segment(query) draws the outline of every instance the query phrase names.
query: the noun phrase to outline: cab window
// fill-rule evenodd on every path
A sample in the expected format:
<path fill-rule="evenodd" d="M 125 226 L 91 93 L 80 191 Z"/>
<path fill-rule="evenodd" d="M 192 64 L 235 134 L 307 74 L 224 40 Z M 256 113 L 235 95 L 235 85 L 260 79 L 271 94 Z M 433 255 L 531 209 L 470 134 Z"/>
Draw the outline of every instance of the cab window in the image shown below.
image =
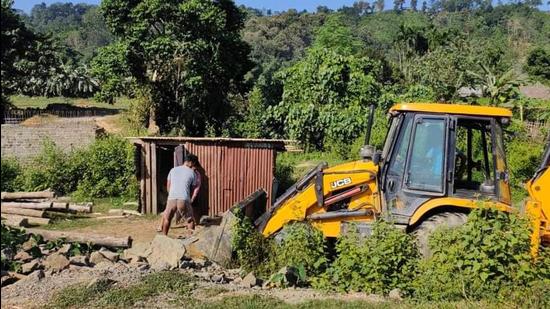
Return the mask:
<path fill-rule="evenodd" d="M 406 183 L 408 189 L 432 192 L 437 193 L 444 193 L 445 158 L 446 144 L 446 118 L 418 118 L 415 122 L 410 154 L 409 156 Z"/>

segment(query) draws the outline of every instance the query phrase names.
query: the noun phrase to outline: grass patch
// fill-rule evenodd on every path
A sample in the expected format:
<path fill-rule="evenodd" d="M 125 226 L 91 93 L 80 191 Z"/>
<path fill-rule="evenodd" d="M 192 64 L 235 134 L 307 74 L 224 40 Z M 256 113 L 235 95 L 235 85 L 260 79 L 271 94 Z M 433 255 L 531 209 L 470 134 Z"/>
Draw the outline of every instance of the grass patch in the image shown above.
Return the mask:
<path fill-rule="evenodd" d="M 218 295 L 222 293 L 224 293 L 228 291 L 226 288 L 215 286 L 217 287 L 212 287 L 204 289 L 201 292 L 201 296 L 205 298 L 210 298 Z"/>
<path fill-rule="evenodd" d="M 97 281 L 99 282 L 90 287 L 83 283 L 78 284 L 67 287 L 55 294 L 52 300 L 45 308 L 71 308 L 83 306 L 89 303 L 99 296 L 107 291 L 112 287 L 104 281 Z"/>
<path fill-rule="evenodd" d="M 96 198 L 92 198 L 82 197 L 75 195 L 71 196 L 71 201 L 78 203 L 92 202 L 93 204 L 92 211 L 99 213 L 108 213 L 110 209 L 129 209 L 128 207 L 124 207 L 124 203 L 131 201 L 127 198 L 123 197 L 116 197 Z M 132 210 L 137 210 L 136 208 Z"/>
<path fill-rule="evenodd" d="M 502 308 L 502 304 L 485 302 L 486 301 L 472 302 L 463 301 L 455 302 L 424 302 L 420 303 L 407 301 L 400 302 L 388 301 L 379 302 L 363 300 L 338 300 L 334 299 L 316 300 L 312 300 L 295 304 L 288 304 L 278 298 L 256 295 L 235 296 L 224 298 L 218 301 L 194 304 L 193 308 L 210 309 L 210 308 L 253 309 L 258 308 L 273 309 L 330 309 L 334 308 L 345 309 L 361 309 L 365 308 L 380 309 L 391 309 L 395 308 L 400 309 L 416 308 L 437 309 L 441 308 L 445 309 L 468 308 L 495 308 L 493 309 Z"/>
<path fill-rule="evenodd" d="M 93 107 L 109 109 L 127 109 L 132 99 L 126 98 L 119 98 L 114 105 L 97 101 L 92 98 L 77 98 L 55 97 L 47 97 L 39 96 L 33 97 L 21 95 L 15 95 L 10 97 L 10 102 L 15 106 L 19 108 L 46 108 L 50 104 L 66 104 L 84 107 Z"/>
<path fill-rule="evenodd" d="M 114 288 L 104 293 L 97 303 L 100 307 L 127 307 L 146 300 L 151 297 L 164 293 L 172 293 L 179 297 L 185 297 L 189 295 L 192 289 L 190 284 L 193 280 L 187 275 L 177 272 L 159 272 L 145 276 L 140 283 L 124 288 Z"/>
<path fill-rule="evenodd" d="M 68 287 L 56 293 L 47 307 L 52 308 L 98 307 L 129 307 L 141 302 L 145 301 L 149 298 L 154 297 L 163 293 L 171 293 L 182 299 L 189 295 L 192 288 L 192 283 L 193 279 L 184 274 L 176 272 L 159 272 L 144 276 L 139 283 L 125 287 L 114 287 L 103 281 L 100 281 L 95 285 L 88 287 L 84 284 L 79 284 Z"/>
<path fill-rule="evenodd" d="M 98 226 L 110 222 L 109 220 L 102 220 L 90 218 L 76 218 L 74 219 L 64 219 L 56 220 L 47 225 L 46 225 L 40 227 L 47 230 L 67 230 L 84 228 L 94 226 Z"/>

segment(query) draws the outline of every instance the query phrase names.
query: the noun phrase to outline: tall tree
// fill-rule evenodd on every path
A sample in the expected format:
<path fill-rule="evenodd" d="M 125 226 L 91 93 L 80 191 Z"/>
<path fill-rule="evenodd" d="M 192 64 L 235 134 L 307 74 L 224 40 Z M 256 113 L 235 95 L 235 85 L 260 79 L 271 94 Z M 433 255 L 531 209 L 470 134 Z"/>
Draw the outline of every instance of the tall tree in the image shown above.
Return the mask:
<path fill-rule="evenodd" d="M 422 11 L 424 13 L 426 13 L 428 9 L 428 6 L 427 1 L 423 1 L 422 4 L 421 12 Z"/>
<path fill-rule="evenodd" d="M 411 5 L 411 9 L 416 12 L 417 10 L 417 8 L 418 0 L 411 0 L 410 5 Z"/>
<path fill-rule="evenodd" d="M 384 0 L 376 0 L 375 5 L 376 9 L 378 12 L 382 12 L 384 9 L 385 4 Z"/>
<path fill-rule="evenodd" d="M 405 1 L 403 0 L 394 0 L 394 10 L 397 11 L 401 11 L 403 10 L 403 6 Z"/>
<path fill-rule="evenodd" d="M 108 26 L 126 48 L 124 52 L 131 74 L 140 88 L 148 89 L 149 97 L 148 101 L 154 102 L 149 114 L 150 124 L 154 122 L 165 132 L 178 128 L 180 133 L 196 136 L 204 135 L 208 130 L 213 134 L 220 134 L 225 121 L 230 114 L 231 108 L 228 96 L 232 91 L 244 91 L 243 75 L 250 70 L 252 64 L 248 58 L 249 46 L 241 40 L 240 32 L 243 27 L 244 15 L 231 0 L 206 1 L 196 0 L 135 1 L 131 0 L 104 0 L 101 6 Z"/>
<path fill-rule="evenodd" d="M 310 50 L 305 58 L 289 68 L 282 71 L 280 79 L 284 81 L 284 90 L 280 104 L 268 108 L 266 122 L 272 125 L 271 131 L 278 131 L 282 127 L 284 136 L 299 140 L 309 149 L 322 149 L 329 143 L 341 143 L 341 145 L 348 145 L 364 132 L 366 123 L 365 118 L 369 104 L 378 103 L 380 96 L 381 85 L 377 82 L 381 64 L 366 57 L 346 56 L 341 55 L 330 49 L 315 49 Z"/>
<path fill-rule="evenodd" d="M 324 25 L 317 31 L 313 45 L 313 48 L 325 48 L 330 49 L 341 55 L 345 55 L 356 54 L 364 48 L 362 42 L 355 37 L 351 29 L 344 23 L 342 15 L 337 14 L 329 17 Z"/>

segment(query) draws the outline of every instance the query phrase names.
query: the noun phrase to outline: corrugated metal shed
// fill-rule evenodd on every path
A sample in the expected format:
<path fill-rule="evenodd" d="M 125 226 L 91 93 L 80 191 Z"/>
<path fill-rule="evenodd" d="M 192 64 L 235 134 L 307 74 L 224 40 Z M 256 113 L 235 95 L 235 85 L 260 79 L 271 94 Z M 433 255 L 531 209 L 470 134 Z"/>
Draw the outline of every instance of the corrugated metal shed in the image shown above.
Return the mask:
<path fill-rule="evenodd" d="M 136 168 L 140 182 L 140 207 L 142 213 L 158 214 L 164 210 L 167 198 L 166 185 L 166 178 L 170 169 L 174 166 L 177 157 L 178 147 L 181 155 L 193 154 L 198 156 L 201 167 L 202 183 L 199 197 L 194 206 L 197 218 L 203 215 L 215 216 L 224 212 L 235 204 L 260 188 L 264 189 L 268 195 L 268 207 L 270 207 L 273 191 L 276 151 L 285 151 L 288 144 L 292 148 L 295 142 L 285 140 L 218 138 L 168 137 L 132 137 L 132 141 L 136 146 Z"/>

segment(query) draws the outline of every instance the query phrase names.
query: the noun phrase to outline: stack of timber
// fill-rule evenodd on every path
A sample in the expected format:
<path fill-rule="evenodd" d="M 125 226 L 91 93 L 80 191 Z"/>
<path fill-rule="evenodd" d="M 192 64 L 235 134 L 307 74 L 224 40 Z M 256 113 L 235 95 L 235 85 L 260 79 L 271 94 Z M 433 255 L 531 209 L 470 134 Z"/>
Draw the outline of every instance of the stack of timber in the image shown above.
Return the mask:
<path fill-rule="evenodd" d="M 50 191 L 40 191 L 38 192 L 1 192 L 1 216 L 7 225 L 17 226 L 42 225 L 50 223 L 51 219 L 62 217 L 63 218 L 69 216 L 69 214 L 84 213 L 92 213 L 92 203 L 80 204 L 75 204 L 64 201 L 57 200 L 54 193 Z"/>

